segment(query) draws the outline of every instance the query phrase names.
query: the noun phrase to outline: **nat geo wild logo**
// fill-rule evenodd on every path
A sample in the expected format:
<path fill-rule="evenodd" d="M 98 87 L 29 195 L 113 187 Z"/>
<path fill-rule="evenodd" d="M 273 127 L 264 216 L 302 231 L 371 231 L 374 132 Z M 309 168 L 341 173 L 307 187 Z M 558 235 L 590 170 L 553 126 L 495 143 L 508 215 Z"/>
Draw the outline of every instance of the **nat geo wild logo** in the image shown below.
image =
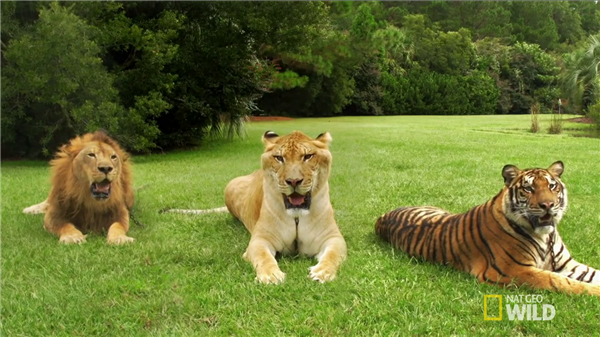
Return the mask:
<path fill-rule="evenodd" d="M 525 320 L 532 321 L 548 321 L 553 319 L 555 315 L 555 309 L 553 305 L 543 303 L 543 295 L 505 295 L 503 299 L 503 295 L 484 295 L 484 320 L 489 321 L 502 321 L 506 316 L 509 321 L 517 320 L 521 321 Z"/>

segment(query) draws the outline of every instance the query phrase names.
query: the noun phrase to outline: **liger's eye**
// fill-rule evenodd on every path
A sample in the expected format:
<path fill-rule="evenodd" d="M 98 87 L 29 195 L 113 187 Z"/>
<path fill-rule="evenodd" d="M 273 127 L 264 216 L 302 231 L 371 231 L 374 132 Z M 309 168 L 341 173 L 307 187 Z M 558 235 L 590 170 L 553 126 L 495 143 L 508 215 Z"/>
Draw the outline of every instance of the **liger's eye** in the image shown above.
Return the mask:
<path fill-rule="evenodd" d="M 94 153 L 88 153 L 87 156 L 91 158 L 95 158 L 96 157 Z"/>
<path fill-rule="evenodd" d="M 529 186 L 525 186 L 524 185 L 523 190 L 528 193 L 533 193 L 534 191 L 535 190 L 531 187 Z"/>
<path fill-rule="evenodd" d="M 282 163 L 284 162 L 284 158 L 281 156 L 273 156 L 278 162 Z"/>
<path fill-rule="evenodd" d="M 315 154 L 306 154 L 305 156 L 304 154 L 303 160 L 306 161 L 310 160 L 314 155 Z"/>

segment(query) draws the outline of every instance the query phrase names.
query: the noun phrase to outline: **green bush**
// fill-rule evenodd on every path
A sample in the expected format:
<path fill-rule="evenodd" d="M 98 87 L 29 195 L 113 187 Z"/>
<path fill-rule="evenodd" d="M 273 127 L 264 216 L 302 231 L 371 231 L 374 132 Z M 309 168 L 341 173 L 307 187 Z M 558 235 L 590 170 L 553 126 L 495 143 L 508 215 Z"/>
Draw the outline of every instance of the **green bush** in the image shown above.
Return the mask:
<path fill-rule="evenodd" d="M 475 71 L 466 76 L 456 76 L 424 71 L 412 71 L 405 77 L 394 77 L 388 74 L 383 74 L 382 81 L 385 91 L 383 99 L 383 105 L 386 115 L 401 115 L 405 114 L 418 115 L 460 115 L 493 114 L 499 97 L 499 92 L 492 78 L 484 72 Z"/>
<path fill-rule="evenodd" d="M 600 102 L 597 103 L 588 107 L 588 109 L 587 116 L 591 118 L 593 120 L 595 128 L 599 131 L 600 131 Z"/>
<path fill-rule="evenodd" d="M 75 135 L 103 128 L 131 149 L 139 149 L 151 145 L 156 135 L 135 110 L 126 111 L 119 103 L 118 93 L 113 84 L 113 78 L 103 66 L 98 45 L 90 39 L 91 28 L 69 9 L 52 2 L 48 7 L 40 9 L 39 18 L 29 30 L 23 32 L 18 38 L 10 40 L 5 52 L 2 73 L 2 151 L 4 157 L 21 156 L 31 157 L 50 156 L 57 148 Z"/>

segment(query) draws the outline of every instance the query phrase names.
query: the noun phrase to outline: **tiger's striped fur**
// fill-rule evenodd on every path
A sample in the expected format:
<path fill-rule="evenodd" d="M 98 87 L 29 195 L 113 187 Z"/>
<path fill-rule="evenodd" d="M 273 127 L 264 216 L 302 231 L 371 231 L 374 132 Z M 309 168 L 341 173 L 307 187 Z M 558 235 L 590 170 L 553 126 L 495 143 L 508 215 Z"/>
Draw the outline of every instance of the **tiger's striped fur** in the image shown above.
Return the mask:
<path fill-rule="evenodd" d="M 402 207 L 384 214 L 377 220 L 375 231 L 383 239 L 412 256 L 423 258 L 431 262 L 453 265 L 457 269 L 471 273 L 480 280 L 505 285 L 513 282 L 519 285 L 525 284 L 537 288 L 577 293 L 587 293 L 600 296 L 600 272 L 576 261 L 571 257 L 556 228 L 567 207 L 567 190 L 560 178 L 564 169 L 563 162 L 557 161 L 547 169 L 536 168 L 521 170 L 512 165 L 506 165 L 502 172 L 505 182 L 504 188 L 490 200 L 462 214 L 452 214 L 437 207 Z"/>

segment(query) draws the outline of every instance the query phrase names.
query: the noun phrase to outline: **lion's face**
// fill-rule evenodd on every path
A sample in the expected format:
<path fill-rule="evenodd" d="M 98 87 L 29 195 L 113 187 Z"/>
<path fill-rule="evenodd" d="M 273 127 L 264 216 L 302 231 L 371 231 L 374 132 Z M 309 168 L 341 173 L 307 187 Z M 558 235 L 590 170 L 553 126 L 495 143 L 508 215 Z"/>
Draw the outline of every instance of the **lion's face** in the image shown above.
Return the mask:
<path fill-rule="evenodd" d="M 265 151 L 262 156 L 262 168 L 274 182 L 282 196 L 282 200 L 289 213 L 293 213 L 297 211 L 309 211 L 311 206 L 311 198 L 328 180 L 332 157 L 327 147 L 332 139 L 329 133 L 324 133 L 313 139 L 298 131 L 281 137 L 271 131 L 267 131 L 263 136 L 263 142 L 265 146 Z"/>
<path fill-rule="evenodd" d="M 96 200 L 104 201 L 110 198 L 113 182 L 118 182 L 122 167 L 121 159 L 118 153 L 114 148 L 107 144 L 102 142 L 90 142 L 76 155 L 73 161 L 74 172 L 79 180 L 88 183 L 91 196 Z"/>
<path fill-rule="evenodd" d="M 508 191 L 505 198 L 505 212 L 517 223 L 529 231 L 539 234 L 548 234 L 552 232 L 560 221 L 567 207 L 567 194 L 566 187 L 560 179 L 564 169 L 563 163 L 559 161 L 554 163 L 547 169 L 538 168 L 521 170 L 511 165 L 506 165 L 503 170 L 503 175 Z"/>

